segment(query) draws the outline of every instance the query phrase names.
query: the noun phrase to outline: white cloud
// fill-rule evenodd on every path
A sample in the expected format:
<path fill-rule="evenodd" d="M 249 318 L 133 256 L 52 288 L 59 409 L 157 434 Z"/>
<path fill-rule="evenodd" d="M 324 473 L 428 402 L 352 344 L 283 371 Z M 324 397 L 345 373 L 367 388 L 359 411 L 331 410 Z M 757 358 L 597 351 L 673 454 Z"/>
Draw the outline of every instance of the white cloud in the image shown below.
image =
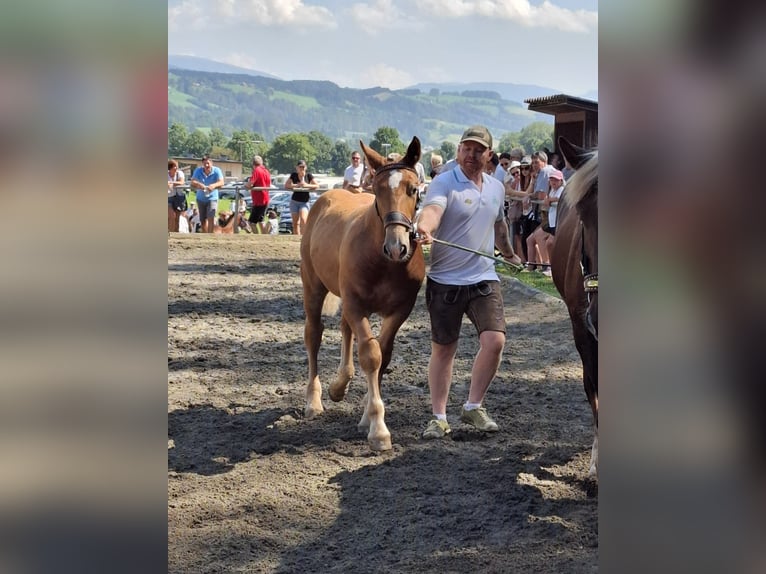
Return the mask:
<path fill-rule="evenodd" d="M 333 14 L 325 7 L 306 4 L 301 0 L 183 0 L 178 4 L 168 8 L 169 30 L 189 29 L 196 30 L 205 29 L 210 30 L 233 25 L 297 26 L 297 31 L 306 31 L 310 28 L 337 28 L 337 23 Z"/>
<path fill-rule="evenodd" d="M 377 0 L 373 3 L 359 3 L 352 5 L 350 10 L 352 19 L 357 27 L 361 30 L 371 35 L 377 35 L 380 30 L 387 28 L 396 27 L 397 23 L 402 21 L 402 12 L 394 5 L 392 0 Z"/>
<path fill-rule="evenodd" d="M 450 0 L 446 2 L 442 0 L 415 0 L 418 8 L 435 20 L 439 18 L 452 19 L 474 16 L 503 19 L 528 28 L 542 28 L 581 33 L 595 31 L 598 23 L 598 12 L 581 9 L 573 11 L 556 5 L 547 0 L 543 1 L 539 6 L 534 6 L 527 0 Z"/>
<path fill-rule="evenodd" d="M 387 64 L 380 63 L 366 67 L 359 75 L 359 84 L 366 87 L 379 86 L 386 87 L 390 89 L 398 89 L 406 87 L 415 83 L 412 75 L 405 71 L 393 67 Z"/>

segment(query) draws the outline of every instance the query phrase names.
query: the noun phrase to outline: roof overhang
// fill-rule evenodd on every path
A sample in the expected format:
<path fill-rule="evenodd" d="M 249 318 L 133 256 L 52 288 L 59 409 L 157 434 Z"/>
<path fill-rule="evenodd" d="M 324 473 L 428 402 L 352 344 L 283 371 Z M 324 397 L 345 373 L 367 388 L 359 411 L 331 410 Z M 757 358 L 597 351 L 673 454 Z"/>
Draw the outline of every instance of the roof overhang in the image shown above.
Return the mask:
<path fill-rule="evenodd" d="M 554 115 L 570 112 L 581 111 L 587 111 L 598 112 L 598 102 L 590 100 L 562 94 L 555 95 L 525 99 L 524 102 L 528 104 L 528 109 L 532 111 Z"/>

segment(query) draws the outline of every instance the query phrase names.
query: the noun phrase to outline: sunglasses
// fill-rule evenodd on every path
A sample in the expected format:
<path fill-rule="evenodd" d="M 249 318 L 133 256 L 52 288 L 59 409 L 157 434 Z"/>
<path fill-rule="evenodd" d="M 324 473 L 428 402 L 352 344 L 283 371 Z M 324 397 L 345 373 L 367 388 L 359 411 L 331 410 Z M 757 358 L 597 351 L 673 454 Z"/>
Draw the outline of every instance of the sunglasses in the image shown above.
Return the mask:
<path fill-rule="evenodd" d="M 511 172 L 511 175 L 514 176 L 518 176 L 520 173 L 520 171 L 514 171 L 516 172 Z"/>
<path fill-rule="evenodd" d="M 530 166 L 523 166 L 519 169 L 524 170 L 529 170 L 530 168 Z"/>

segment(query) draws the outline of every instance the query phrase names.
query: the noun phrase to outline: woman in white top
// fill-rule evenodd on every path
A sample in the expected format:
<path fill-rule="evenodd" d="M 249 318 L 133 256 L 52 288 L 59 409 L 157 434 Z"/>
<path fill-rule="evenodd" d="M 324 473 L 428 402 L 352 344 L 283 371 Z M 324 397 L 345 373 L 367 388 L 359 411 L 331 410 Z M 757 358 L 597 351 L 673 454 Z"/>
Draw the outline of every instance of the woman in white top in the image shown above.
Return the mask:
<path fill-rule="evenodd" d="M 175 209 L 172 203 L 174 197 L 186 194 L 182 188 L 185 183 L 185 179 L 183 171 L 178 169 L 178 163 L 172 159 L 168 159 L 168 166 L 168 232 L 179 232 L 179 219 L 182 211 Z"/>

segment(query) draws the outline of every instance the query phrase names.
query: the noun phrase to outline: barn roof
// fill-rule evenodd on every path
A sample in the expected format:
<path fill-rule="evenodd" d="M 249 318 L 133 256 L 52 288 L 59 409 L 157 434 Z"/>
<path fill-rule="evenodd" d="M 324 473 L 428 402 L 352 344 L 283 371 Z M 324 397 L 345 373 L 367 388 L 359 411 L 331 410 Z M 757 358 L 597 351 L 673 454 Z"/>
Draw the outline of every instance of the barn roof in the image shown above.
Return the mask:
<path fill-rule="evenodd" d="M 572 96 L 564 94 L 553 95 L 526 99 L 523 102 L 528 104 L 528 110 L 554 115 L 561 113 L 584 110 L 598 112 L 598 102 L 591 100 Z"/>

